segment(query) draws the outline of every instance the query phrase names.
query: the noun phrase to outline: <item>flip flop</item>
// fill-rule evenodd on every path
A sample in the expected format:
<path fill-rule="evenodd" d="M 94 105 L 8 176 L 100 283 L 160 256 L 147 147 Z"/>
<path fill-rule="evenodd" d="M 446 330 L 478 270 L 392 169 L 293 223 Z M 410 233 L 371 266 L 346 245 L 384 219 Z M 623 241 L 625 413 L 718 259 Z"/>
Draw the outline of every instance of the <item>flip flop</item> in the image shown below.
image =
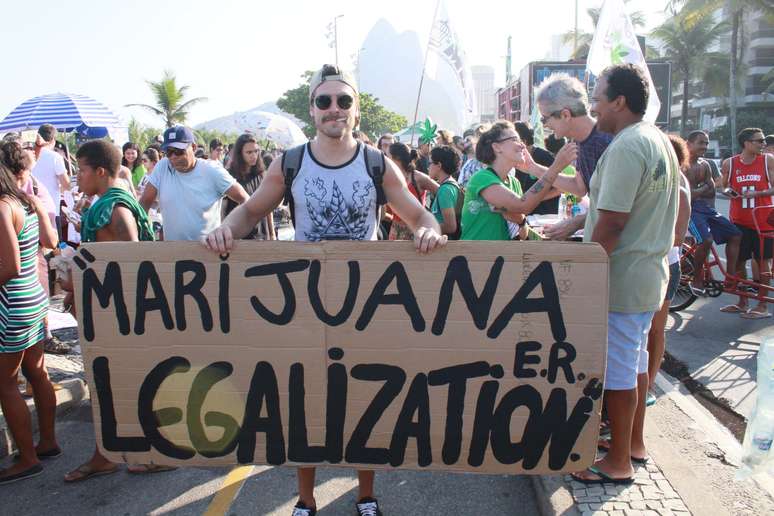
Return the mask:
<path fill-rule="evenodd" d="M 689 285 L 689 288 L 692 294 L 698 297 L 708 297 L 708 295 L 706 290 L 707 289 L 694 287 L 693 285 Z"/>
<path fill-rule="evenodd" d="M 30 478 L 34 477 L 41 474 L 43 472 L 43 468 L 41 464 L 37 464 L 24 471 L 12 475 L 4 476 L 0 476 L 0 485 L 3 485 Z"/>
<path fill-rule="evenodd" d="M 585 470 L 599 477 L 595 479 L 589 479 L 581 478 L 574 473 L 570 476 L 576 481 L 588 485 L 600 485 L 609 483 L 615 485 L 631 485 L 634 481 L 634 477 L 614 478 L 609 476 L 594 466 L 590 466 Z"/>
<path fill-rule="evenodd" d="M 107 475 L 117 472 L 119 468 L 117 464 L 112 464 L 112 467 L 105 469 L 96 469 L 87 463 L 86 463 L 79 466 L 74 470 L 66 474 L 63 482 L 70 483 L 80 482 L 93 477 Z M 77 475 L 75 477 L 69 476 L 73 474 Z"/>
<path fill-rule="evenodd" d="M 746 319 L 762 319 L 772 317 L 772 314 L 768 312 L 761 312 L 753 310 L 750 310 L 741 314 L 740 317 Z"/>
<path fill-rule="evenodd" d="M 720 309 L 721 312 L 726 313 L 744 313 L 748 310 L 736 304 L 730 304 L 732 305 L 727 305 L 721 308 Z"/>
<path fill-rule="evenodd" d="M 136 465 L 129 465 L 127 468 L 128 473 L 133 474 L 147 474 L 164 472 L 173 471 L 179 467 L 162 465 L 150 464 L 138 464 Z"/>

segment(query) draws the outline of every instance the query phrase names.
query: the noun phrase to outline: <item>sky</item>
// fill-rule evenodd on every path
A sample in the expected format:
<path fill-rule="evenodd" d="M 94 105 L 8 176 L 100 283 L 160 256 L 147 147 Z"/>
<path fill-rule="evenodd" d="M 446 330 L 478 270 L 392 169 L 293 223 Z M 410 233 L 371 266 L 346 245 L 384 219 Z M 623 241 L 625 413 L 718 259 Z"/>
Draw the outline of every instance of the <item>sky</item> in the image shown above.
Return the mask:
<path fill-rule="evenodd" d="M 378 19 L 385 18 L 399 31 L 417 31 L 421 41 L 427 41 L 436 2 L 432 0 L 353 1 L 285 0 L 276 2 L 236 0 L 170 2 L 166 0 L 69 0 L 37 0 L 32 10 L 28 2 L 11 2 L 3 8 L 3 28 L 0 34 L 4 71 L 0 93 L 0 119 L 29 97 L 58 92 L 85 94 L 100 101 L 126 120 L 133 116 L 147 125 L 162 127 L 161 121 L 138 108 L 125 108 L 130 103 L 154 103 L 146 80 L 159 80 L 165 68 L 174 71 L 180 84 L 190 85 L 189 95 L 207 97 L 208 101 L 193 108 L 188 121 L 192 125 L 277 100 L 283 92 L 300 84 L 300 74 L 334 60 L 334 49 L 330 47 L 326 28 L 337 15 L 339 64 L 349 69 L 368 32 Z M 450 19 L 466 51 L 469 64 L 494 66 L 496 88 L 504 84 L 507 36 L 513 36 L 513 69 L 516 74 L 527 62 L 543 58 L 551 47 L 551 35 L 567 32 L 574 26 L 575 0 L 446 0 Z M 628 7 L 646 13 L 648 30 L 663 21 L 666 0 L 630 0 Z M 588 31 L 593 27 L 585 9 L 600 5 L 602 0 L 579 0 L 579 27 Z"/>

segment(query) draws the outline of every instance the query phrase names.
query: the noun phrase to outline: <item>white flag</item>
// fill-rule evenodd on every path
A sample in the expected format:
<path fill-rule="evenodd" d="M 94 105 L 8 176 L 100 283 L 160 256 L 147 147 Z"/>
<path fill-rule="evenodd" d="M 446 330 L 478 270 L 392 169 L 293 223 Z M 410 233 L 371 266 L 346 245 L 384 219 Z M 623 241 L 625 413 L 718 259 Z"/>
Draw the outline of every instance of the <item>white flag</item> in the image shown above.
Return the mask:
<path fill-rule="evenodd" d="M 655 124 L 661 105 L 659 98 L 648 68 L 635 34 L 630 18 L 626 12 L 623 0 L 605 0 L 600 15 L 588 56 L 586 70 L 590 73 L 598 77 L 603 70 L 609 66 L 626 63 L 634 64 L 642 69 L 647 79 L 649 86 L 649 99 L 644 119 Z"/>
<path fill-rule="evenodd" d="M 425 68 L 427 77 L 434 80 L 439 80 L 439 71 L 442 66 L 449 66 L 456 83 L 456 96 L 462 96 L 464 104 L 465 118 L 469 121 L 476 115 L 477 107 L 472 74 L 464 51 L 461 46 L 459 37 L 453 29 L 450 23 L 448 14 L 444 0 L 440 0 L 436 15 L 435 22 L 431 31 Z"/>

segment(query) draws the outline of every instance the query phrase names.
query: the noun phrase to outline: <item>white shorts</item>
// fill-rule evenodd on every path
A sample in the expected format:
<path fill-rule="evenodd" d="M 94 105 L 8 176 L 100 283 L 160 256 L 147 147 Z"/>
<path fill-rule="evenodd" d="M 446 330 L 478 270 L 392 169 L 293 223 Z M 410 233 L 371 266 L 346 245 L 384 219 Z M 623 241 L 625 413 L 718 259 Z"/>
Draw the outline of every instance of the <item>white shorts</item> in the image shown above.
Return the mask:
<path fill-rule="evenodd" d="M 654 312 L 632 313 L 608 312 L 608 341 L 606 373 L 604 385 L 605 390 L 628 390 L 636 388 L 638 374 L 648 373 L 648 361 L 647 338 Z"/>

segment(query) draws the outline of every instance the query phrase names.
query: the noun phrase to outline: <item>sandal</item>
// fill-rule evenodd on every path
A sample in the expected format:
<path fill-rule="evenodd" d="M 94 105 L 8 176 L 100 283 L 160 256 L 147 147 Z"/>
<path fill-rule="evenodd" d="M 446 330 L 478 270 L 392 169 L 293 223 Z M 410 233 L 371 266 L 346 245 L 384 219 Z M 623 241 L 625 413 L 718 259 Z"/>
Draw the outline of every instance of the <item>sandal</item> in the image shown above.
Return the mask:
<path fill-rule="evenodd" d="M 34 477 L 41 474 L 43 471 L 42 465 L 38 463 L 24 471 L 15 474 L 4 476 L 0 476 L 0 485 L 12 483 L 21 480 Z"/>
<path fill-rule="evenodd" d="M 80 482 L 93 477 L 112 474 L 118 471 L 119 469 L 118 465 L 111 463 L 110 467 L 106 469 L 99 469 L 95 468 L 88 463 L 84 463 L 65 475 L 64 481 L 68 483 Z"/>
<path fill-rule="evenodd" d="M 744 313 L 748 310 L 746 309 L 748 308 L 740 306 L 736 304 L 730 304 L 732 305 L 727 305 L 721 308 L 720 309 L 721 312 L 726 313 Z"/>
<path fill-rule="evenodd" d="M 746 319 L 762 319 L 772 317 L 772 314 L 767 311 L 765 312 L 757 311 L 753 309 L 741 314 L 740 313 L 740 317 Z"/>
<path fill-rule="evenodd" d="M 588 485 L 600 485 L 609 483 L 615 485 L 631 485 L 634 481 L 634 477 L 614 478 L 603 472 L 596 467 L 592 465 L 585 470 L 599 477 L 595 479 L 588 479 L 580 477 L 574 473 L 570 476 L 576 481 Z"/>
<path fill-rule="evenodd" d="M 65 355 L 71 353 L 71 347 L 61 341 L 57 337 L 53 336 L 48 338 L 43 341 L 43 348 L 45 353 L 55 354 L 60 355 Z"/>
<path fill-rule="evenodd" d="M 129 465 L 127 468 L 128 473 L 133 474 L 147 474 L 164 472 L 177 470 L 179 467 L 154 464 L 137 464 L 135 465 Z"/>

